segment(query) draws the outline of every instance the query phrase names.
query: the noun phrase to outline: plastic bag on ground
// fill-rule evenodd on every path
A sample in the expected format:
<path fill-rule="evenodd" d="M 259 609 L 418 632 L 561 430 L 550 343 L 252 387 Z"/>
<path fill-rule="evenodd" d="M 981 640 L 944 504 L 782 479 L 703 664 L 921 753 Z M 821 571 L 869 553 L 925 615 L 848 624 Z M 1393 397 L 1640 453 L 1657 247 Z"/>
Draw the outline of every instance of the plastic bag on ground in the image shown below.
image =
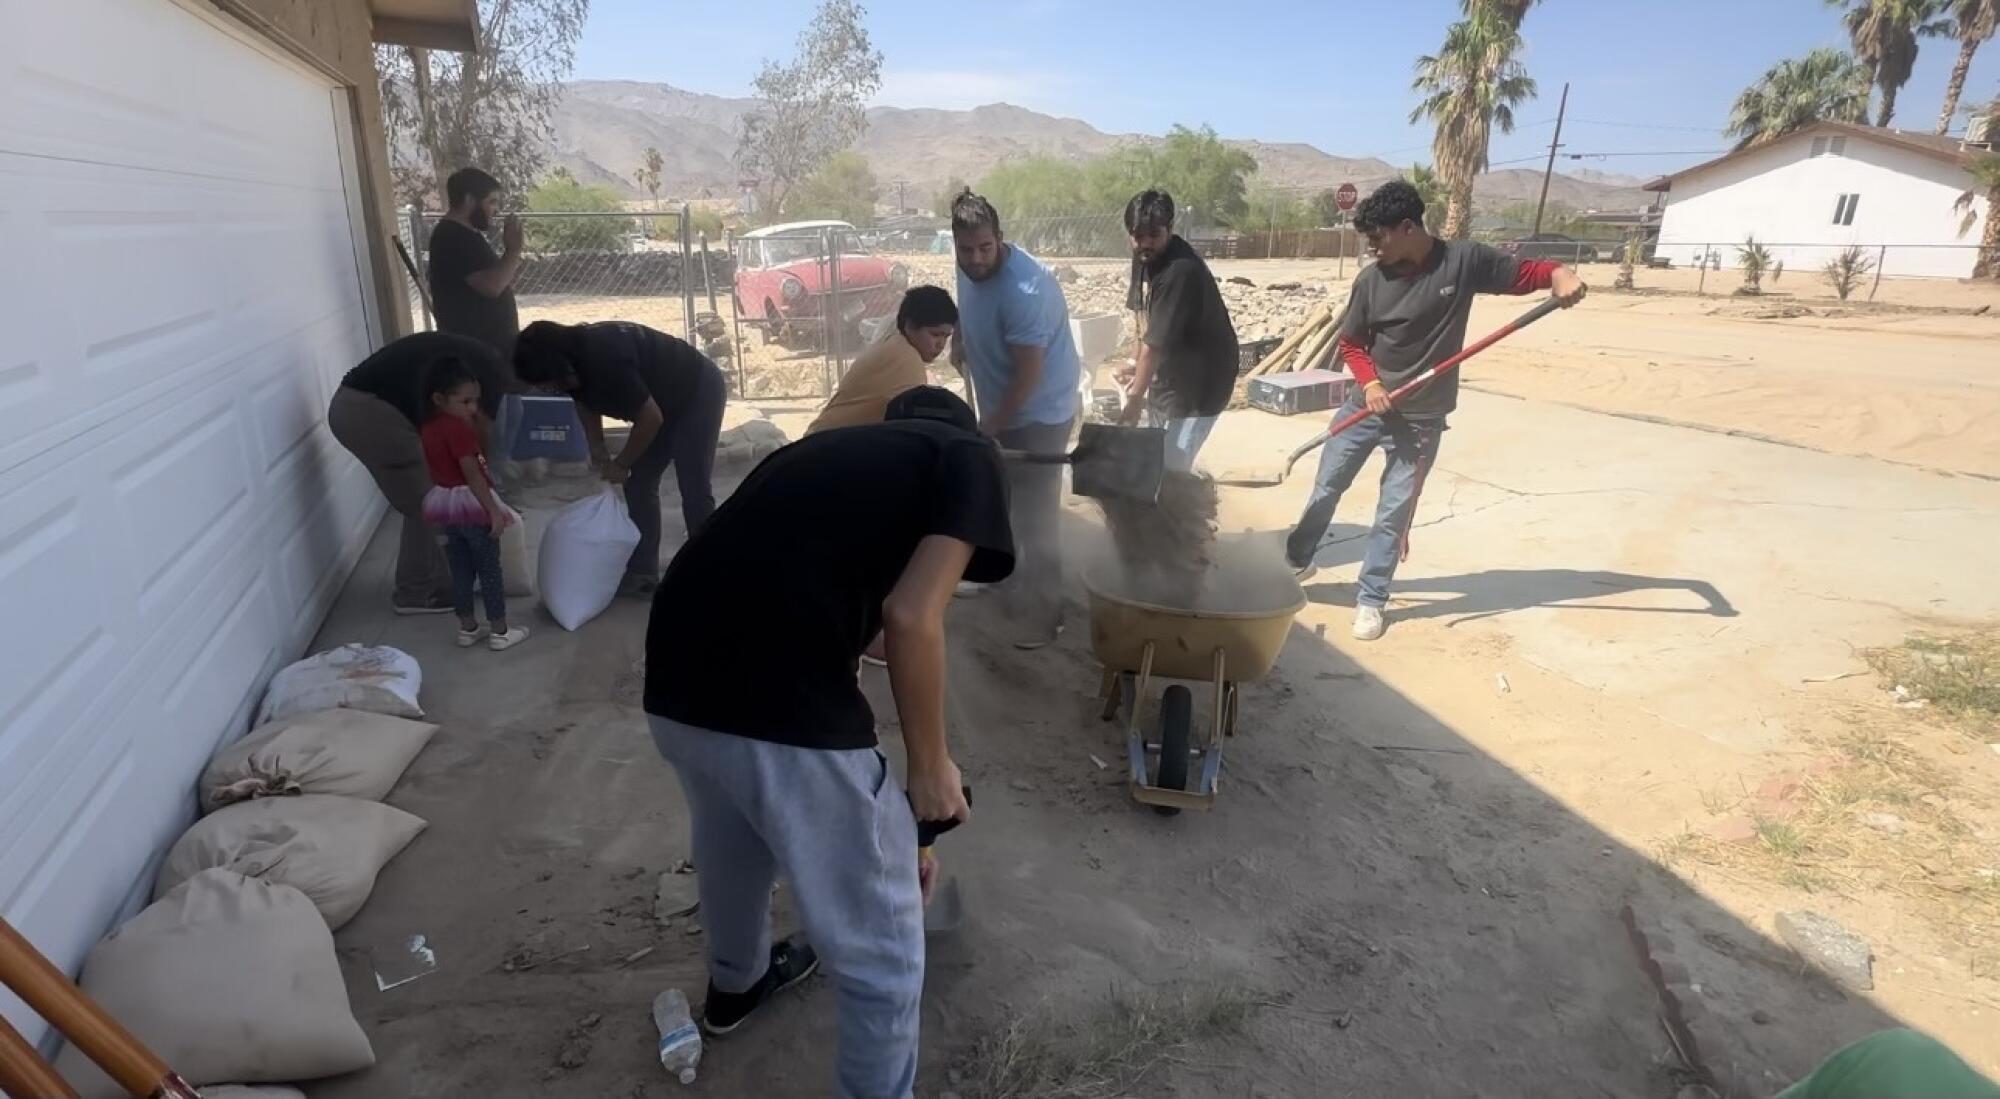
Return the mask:
<path fill-rule="evenodd" d="M 81 988 L 153 1052 L 197 1087 L 211 1082 L 268 1083 L 302 1081 L 370 1068 L 375 1059 L 367 1038 L 353 1016 L 331 934 L 323 918 L 301 891 L 218 869 L 198 874 L 105 937 L 86 957 L 79 981 Z M 126 1094 L 72 1045 L 60 1054 L 56 1067 L 85 1099 L 110 1098 Z"/>
<path fill-rule="evenodd" d="M 229 804 L 265 797 L 310 794 L 338 795 L 375 801 L 384 799 L 439 726 L 358 710 L 332 709 L 296 715 L 253 729 L 248 735 L 218 750 L 201 774 L 197 790 L 201 812 L 212 813 Z"/>
<path fill-rule="evenodd" d="M 348 708 L 407 718 L 424 717 L 418 699 L 422 676 L 417 660 L 402 651 L 389 646 L 369 646 L 351 643 L 310 656 L 279 671 L 268 686 L 257 721 L 259 725 L 306 712 L 337 708 Z"/>
<path fill-rule="evenodd" d="M 426 828 L 425 820 L 379 802 L 327 795 L 303 795 L 294 797 L 267 798 L 229 806 L 196 822 L 171 848 L 158 873 L 154 896 L 163 897 L 184 881 L 207 869 L 222 868 L 270 883 L 289 885 L 303 892 L 325 918 L 330 930 L 338 930 L 356 915 L 371 894 L 379 871 Z"/>
<path fill-rule="evenodd" d="M 536 586 L 549 613 L 565 629 L 575 631 L 610 605 L 624 576 L 629 559 L 640 538 L 620 492 L 608 487 L 604 492 L 569 505 L 555 515 L 544 532 L 540 545 Z"/>

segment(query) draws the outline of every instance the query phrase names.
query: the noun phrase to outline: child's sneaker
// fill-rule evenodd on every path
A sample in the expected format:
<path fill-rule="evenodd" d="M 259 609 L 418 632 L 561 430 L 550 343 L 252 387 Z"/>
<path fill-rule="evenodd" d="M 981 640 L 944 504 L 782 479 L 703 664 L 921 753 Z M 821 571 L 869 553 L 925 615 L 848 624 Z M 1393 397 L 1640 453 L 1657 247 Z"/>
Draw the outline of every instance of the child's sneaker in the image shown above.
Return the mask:
<path fill-rule="evenodd" d="M 530 631 L 526 626 L 513 626 L 503 634 L 494 634 L 487 639 L 489 649 L 496 652 L 503 651 L 516 645 L 527 639 Z"/>
<path fill-rule="evenodd" d="M 490 630 L 485 626 L 477 626 L 470 630 L 461 628 L 457 634 L 456 642 L 459 647 L 468 648 L 477 644 L 480 640 L 487 639 L 490 635 Z"/>

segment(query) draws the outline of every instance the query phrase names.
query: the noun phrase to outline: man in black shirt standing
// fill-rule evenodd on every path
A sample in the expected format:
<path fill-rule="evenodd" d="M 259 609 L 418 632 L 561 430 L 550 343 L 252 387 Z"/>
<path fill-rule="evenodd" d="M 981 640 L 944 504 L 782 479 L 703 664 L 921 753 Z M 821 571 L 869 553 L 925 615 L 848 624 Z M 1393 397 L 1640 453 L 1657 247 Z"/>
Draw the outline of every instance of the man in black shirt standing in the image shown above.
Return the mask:
<path fill-rule="evenodd" d="M 327 418 L 329 429 L 339 443 L 363 463 L 403 522 L 391 604 L 397 614 L 440 614 L 452 612 L 450 577 L 434 529 L 422 519 L 422 500 L 432 484 L 422 452 L 418 430 L 428 415 L 424 385 L 434 363 L 453 358 L 469 367 L 480 382 L 480 429 L 489 430 L 510 372 L 489 347 L 463 336 L 427 331 L 391 341 L 346 374 L 330 403 Z"/>
<path fill-rule="evenodd" d="M 916 1071 L 924 954 L 922 910 L 935 874 L 934 860 L 919 869 L 916 822 L 966 819 L 970 810 L 947 745 L 945 723 L 945 613 L 959 581 L 1001 581 L 1015 565 L 1005 475 L 995 445 L 981 438 L 971 408 L 945 390 L 919 386 L 891 400 L 886 422 L 821 431 L 776 452 L 759 465 L 676 556 L 659 585 L 647 634 L 644 702 L 655 744 L 676 771 L 688 803 L 711 977 L 701 1023 L 711 1034 L 728 1033 L 775 993 L 812 973 L 822 956 L 833 972 L 838 1002 L 838 1094 L 869 1099 L 909 1097 Z M 875 719 L 857 681 L 859 657 L 880 631 L 907 759 L 907 795 L 876 746 Z M 770 897 L 777 874 L 789 882 L 809 940 L 771 943 Z"/>
<path fill-rule="evenodd" d="M 509 214 L 502 223 L 503 254 L 496 255 L 485 237 L 500 217 L 501 186 L 491 175 L 475 167 L 455 171 L 445 183 L 449 211 L 433 230 L 429 243 L 428 275 L 438 330 L 477 339 L 495 351 L 504 363 L 510 360 L 519 325 L 513 286 L 523 262 L 523 234 L 519 219 Z"/>
<path fill-rule="evenodd" d="M 1123 218 L 1145 283 L 1146 322 L 1137 362 L 1127 383 L 1123 422 L 1136 423 L 1144 412 L 1154 425 L 1166 428 L 1168 470 L 1186 472 L 1227 405 L 1237 377 L 1238 342 L 1227 308 L 1207 264 L 1173 230 L 1175 207 L 1169 193 L 1149 189 L 1130 199 Z"/>

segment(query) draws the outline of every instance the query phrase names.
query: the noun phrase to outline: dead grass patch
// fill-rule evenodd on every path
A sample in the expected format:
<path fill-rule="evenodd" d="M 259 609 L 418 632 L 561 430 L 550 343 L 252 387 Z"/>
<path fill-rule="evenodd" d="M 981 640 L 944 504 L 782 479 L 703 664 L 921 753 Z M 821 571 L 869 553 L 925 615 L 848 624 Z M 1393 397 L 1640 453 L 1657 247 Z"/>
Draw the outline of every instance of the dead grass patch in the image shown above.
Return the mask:
<path fill-rule="evenodd" d="M 1669 839 L 1661 848 L 1662 862 L 1699 864 L 1750 879 L 1772 882 L 1809 894 L 1829 892 L 1851 897 L 1884 896 L 1935 926 L 1943 940 L 1963 948 L 1972 975 L 2000 976 L 2000 850 L 1981 840 L 1963 815 L 1991 808 L 1951 773 L 1917 753 L 1896 730 L 1860 726 L 1821 745 L 1833 753 L 1832 765 L 1799 779 L 1796 790 L 1781 803 L 1704 793 L 1703 805 L 1718 816 L 1748 805 L 1751 827 L 1744 842 L 1729 842 L 1690 828 Z"/>
<path fill-rule="evenodd" d="M 1952 637 L 1913 635 L 1898 646 L 1865 651 L 1863 657 L 1889 690 L 1904 704 L 1929 706 L 1955 720 L 1965 731 L 1989 740 L 2000 730 L 2000 628 L 1989 627 Z"/>
<path fill-rule="evenodd" d="M 1248 989 L 1203 985 L 1159 989 L 1116 989 L 1108 1002 L 1083 1017 L 1064 1021 L 1041 1009 L 1012 1016 L 974 1044 L 956 1063 L 957 1081 L 953 1089 L 968 1099 L 1112 1099 L 1135 1094 L 1148 1076 L 1201 1043 L 1242 1033 L 1262 999 Z"/>

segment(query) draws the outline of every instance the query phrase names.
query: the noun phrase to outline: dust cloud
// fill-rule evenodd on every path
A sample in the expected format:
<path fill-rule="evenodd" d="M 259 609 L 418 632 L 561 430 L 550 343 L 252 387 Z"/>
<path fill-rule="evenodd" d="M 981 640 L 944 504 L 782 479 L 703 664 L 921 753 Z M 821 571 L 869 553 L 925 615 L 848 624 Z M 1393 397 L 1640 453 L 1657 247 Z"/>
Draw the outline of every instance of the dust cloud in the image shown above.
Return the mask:
<path fill-rule="evenodd" d="M 1162 607 L 1209 612 L 1269 612 L 1294 604 L 1300 590 L 1279 555 L 1271 547 L 1247 541 L 1217 539 L 1217 491 L 1214 481 L 1206 475 L 1168 472 L 1163 479 L 1157 503 L 1112 499 L 1098 499 L 1109 541 L 1089 562 L 1088 571 L 1101 590 L 1117 597 Z"/>

